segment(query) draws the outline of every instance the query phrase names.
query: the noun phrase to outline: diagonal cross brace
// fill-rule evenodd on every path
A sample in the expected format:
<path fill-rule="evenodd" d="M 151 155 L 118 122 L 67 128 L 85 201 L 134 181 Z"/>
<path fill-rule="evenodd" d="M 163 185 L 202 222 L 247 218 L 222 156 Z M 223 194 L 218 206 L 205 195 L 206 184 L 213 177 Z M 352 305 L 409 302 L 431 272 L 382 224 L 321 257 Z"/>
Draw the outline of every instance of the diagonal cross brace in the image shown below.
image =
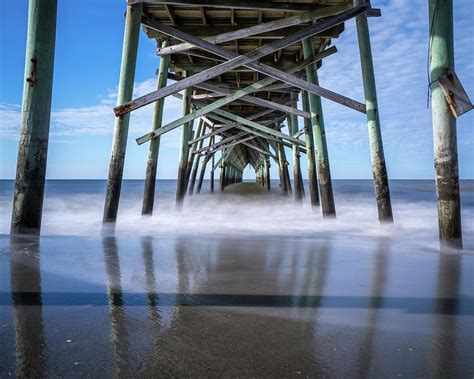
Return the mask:
<path fill-rule="evenodd" d="M 249 100 L 256 100 L 256 98 L 248 96 L 248 94 L 255 92 L 276 81 L 274 78 L 268 77 L 253 84 L 235 92 L 224 98 L 222 98 L 195 111 L 168 124 L 154 131 L 148 133 L 138 138 L 136 143 L 142 144 L 174 129 L 184 124 L 215 110 L 240 98 L 247 97 L 252 98 Z M 302 69 L 312 62 L 310 61 L 304 61 L 303 63 L 293 66 L 288 72 L 295 72 Z M 280 104 L 276 109 L 283 111 L 288 111 L 287 106 Z M 175 75 L 173 76 L 176 80 L 179 77 Z M 187 80 L 183 78 L 178 80 Z"/>
<path fill-rule="evenodd" d="M 307 38 L 356 16 L 371 8 L 369 4 L 362 4 L 327 20 L 317 23 L 284 38 L 258 48 L 244 55 L 240 55 L 192 36 L 177 29 L 147 18 L 142 18 L 142 23 L 163 33 L 185 41 L 190 42 L 203 49 L 230 60 L 207 70 L 202 71 L 184 80 L 148 94 L 114 108 L 114 112 L 117 116 L 125 114 L 172 94 L 217 76 L 239 66 L 245 66 L 313 93 L 350 107 L 359 111 L 365 113 L 365 105 L 356 101 L 300 79 L 264 64 L 252 62 L 292 44 Z"/>

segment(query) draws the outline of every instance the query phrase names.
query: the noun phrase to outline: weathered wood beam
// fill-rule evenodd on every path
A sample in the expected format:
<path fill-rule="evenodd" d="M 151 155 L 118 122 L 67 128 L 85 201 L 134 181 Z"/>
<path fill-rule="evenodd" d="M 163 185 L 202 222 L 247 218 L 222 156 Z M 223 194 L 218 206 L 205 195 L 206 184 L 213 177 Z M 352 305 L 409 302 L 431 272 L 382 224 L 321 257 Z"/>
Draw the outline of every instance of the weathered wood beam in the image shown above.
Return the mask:
<path fill-rule="evenodd" d="M 204 7 L 200 7 L 200 11 L 202 20 L 204 25 L 209 25 L 209 23 L 207 17 L 206 12 Z"/>
<path fill-rule="evenodd" d="M 237 139 L 244 137 L 248 134 L 244 132 L 242 132 L 223 139 L 216 143 L 210 146 L 207 146 L 193 151 L 193 154 L 197 154 L 208 151 L 213 151 L 217 148 Z"/>
<path fill-rule="evenodd" d="M 285 134 L 255 122 L 222 110 L 218 109 L 214 111 L 214 113 L 221 116 L 248 126 L 255 129 L 266 133 L 282 139 L 287 140 L 293 143 L 297 144 L 301 146 L 305 146 L 305 144 L 301 141 L 292 137 L 292 136 Z"/>
<path fill-rule="evenodd" d="M 262 102 L 262 99 L 254 97 L 247 97 L 247 95 L 273 83 L 275 79 L 268 77 L 247 87 L 237 91 L 226 97 L 218 100 L 199 109 L 166 125 L 159 129 L 146 134 L 136 140 L 138 144 L 142 144 L 174 129 L 187 122 L 211 112 L 227 104 L 231 103 L 240 98 L 245 98 L 249 102 L 258 104 Z M 292 113 L 294 112 L 301 116 L 310 118 L 310 114 L 308 112 L 296 111 L 292 108 L 285 105 L 263 100 L 266 107 Z M 302 69 L 313 62 L 315 61 L 313 60 L 305 61 L 291 68 L 288 72 L 295 72 Z M 180 77 L 178 83 L 182 80 L 187 80 Z M 178 80 L 178 76 L 174 75 L 173 77 Z"/>
<path fill-rule="evenodd" d="M 227 148 L 235 146 L 249 140 L 256 138 L 256 137 L 252 135 L 250 136 L 246 135 L 248 136 L 239 136 L 243 138 L 239 138 L 236 142 L 234 137 L 232 139 L 234 142 L 230 142 L 231 138 L 227 138 L 227 139 L 220 141 L 221 142 L 225 141 L 227 143 L 225 143 L 214 148 L 211 150 L 214 152 Z M 197 152 L 196 150 L 195 154 L 199 154 L 203 152 Z"/>
<path fill-rule="evenodd" d="M 176 20 L 172 9 L 170 5 L 165 5 L 164 4 L 165 10 L 170 20 L 172 25 L 175 26 L 176 26 Z"/>
<path fill-rule="evenodd" d="M 185 6 L 220 8 L 245 9 L 252 10 L 273 11 L 296 12 L 302 12 L 312 10 L 318 4 L 309 4 L 276 2 L 269 0 L 261 0 L 257 1 L 251 0 L 128 0 L 128 4 L 143 3 L 161 5 L 165 4 Z"/>
<path fill-rule="evenodd" d="M 276 30 L 280 30 L 292 26 L 294 26 L 309 22 L 322 18 L 333 16 L 348 10 L 353 6 L 350 4 L 346 4 L 342 5 L 321 8 L 317 8 L 307 12 L 261 24 L 242 29 L 205 38 L 204 40 L 213 44 L 217 44 L 240 39 Z M 197 47 L 187 42 L 179 44 L 161 48 L 157 50 L 157 55 L 166 55 L 184 51 Z M 285 35 L 291 34 L 287 30 Z"/>
<path fill-rule="evenodd" d="M 243 28 L 240 26 L 222 25 L 202 26 L 196 27 L 196 25 L 179 25 L 179 29 L 184 32 L 190 34 L 198 38 L 206 38 L 213 37 L 216 35 L 233 32 L 237 32 Z M 292 26 L 282 29 L 245 37 L 248 40 L 255 40 L 256 43 L 262 40 L 273 40 L 282 38 L 304 28 L 304 25 L 300 25 L 296 26 Z M 320 38 L 338 38 L 344 30 L 344 24 L 340 24 L 316 34 L 315 37 Z M 163 38 L 164 34 L 160 32 L 143 25 L 143 31 L 147 34 L 148 38 L 159 39 Z"/>
<path fill-rule="evenodd" d="M 280 80 L 355 109 L 365 113 L 365 105 L 316 85 L 301 80 L 272 67 L 259 63 L 254 63 L 255 60 L 294 43 L 310 37 L 321 31 L 345 21 L 366 11 L 371 6 L 363 4 L 339 15 L 308 27 L 298 32 L 254 50 L 244 55 L 239 55 L 220 47 L 186 34 L 176 29 L 147 18 L 142 19 L 143 23 L 168 35 L 193 43 L 203 49 L 224 57 L 230 60 L 215 67 L 192 76 L 187 80 L 176 83 L 161 90 L 153 92 L 114 109 L 116 115 L 128 113 L 143 106 L 174 93 L 207 80 L 239 66 L 244 65 Z"/>
<path fill-rule="evenodd" d="M 258 136 L 267 140 L 274 141 L 278 143 L 280 143 L 287 147 L 291 148 L 291 145 L 280 138 L 274 136 L 270 134 L 265 133 L 239 123 L 235 123 L 235 127 L 248 133 Z M 226 123 L 230 123 L 230 121 L 229 121 L 223 117 L 218 116 L 214 114 L 213 113 L 212 117 L 219 121 Z M 278 123 L 281 121 L 273 121 L 273 123 L 277 122 Z M 303 152 L 305 152 L 305 149 L 302 149 Z M 284 119 L 287 116 L 283 116 Z"/>
<path fill-rule="evenodd" d="M 215 128 L 209 133 L 205 134 L 202 136 L 189 142 L 189 144 L 193 144 L 201 140 L 206 139 L 234 128 L 237 123 L 231 123 L 219 128 Z M 247 119 L 252 120 L 258 119 L 260 117 L 269 113 L 273 112 L 273 110 L 265 110 L 263 111 L 258 113 L 254 115 L 247 117 Z M 213 123 L 209 120 L 208 124 L 212 127 L 216 124 Z M 204 120 L 205 116 L 201 118 Z"/>

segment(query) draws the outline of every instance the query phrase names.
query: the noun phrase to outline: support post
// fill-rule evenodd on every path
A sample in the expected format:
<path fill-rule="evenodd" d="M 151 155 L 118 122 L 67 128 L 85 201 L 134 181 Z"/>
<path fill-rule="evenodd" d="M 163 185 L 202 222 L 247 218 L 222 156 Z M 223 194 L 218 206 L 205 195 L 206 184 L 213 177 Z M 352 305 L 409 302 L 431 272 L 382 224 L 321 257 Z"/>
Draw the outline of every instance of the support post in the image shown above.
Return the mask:
<path fill-rule="evenodd" d="M 125 114 L 116 118 L 114 132 L 111 157 L 109 169 L 107 190 L 104 209 L 103 222 L 115 222 L 117 215 L 120 197 L 121 188 L 129 125 L 130 118 L 130 114 Z M 136 64 L 142 9 L 142 3 L 127 6 L 125 29 L 118 91 L 117 106 L 119 106 L 130 101 L 132 97 Z"/>
<path fill-rule="evenodd" d="M 223 192 L 225 187 L 226 168 L 226 164 L 224 163 L 223 163 L 221 165 L 220 173 L 219 188 L 220 192 Z"/>
<path fill-rule="evenodd" d="M 393 222 L 393 219 L 390 196 L 388 178 L 384 155 L 378 106 L 374 70 L 372 58 L 371 45 L 367 17 L 364 13 L 356 17 L 356 22 L 361 64 L 364 89 L 366 104 L 366 112 L 367 116 L 370 148 L 375 191 L 378 210 L 378 217 L 381 222 Z M 357 6 L 365 3 L 365 0 L 354 0 L 354 5 Z"/>
<path fill-rule="evenodd" d="M 270 179 L 271 181 L 270 174 L 270 164 L 268 159 L 266 159 L 265 162 L 265 173 L 266 187 L 267 191 L 269 191 L 271 190 L 271 186 Z"/>
<path fill-rule="evenodd" d="M 453 20 L 453 0 L 447 0 L 439 1 L 429 0 L 430 32 L 430 77 L 432 96 L 432 119 L 433 125 L 434 159 L 438 208 L 439 237 L 442 245 L 462 248 L 461 210 L 459 184 L 456 119 L 453 116 L 437 79 L 441 76 L 454 71 Z"/>
<path fill-rule="evenodd" d="M 188 166 L 189 148 L 188 142 L 190 138 L 192 124 L 187 123 L 181 126 L 181 135 L 180 158 L 179 166 L 178 171 L 178 175 L 176 195 L 176 205 L 178 209 L 182 208 L 183 203 L 186 191 Z M 182 100 L 183 100 L 183 115 L 187 115 L 191 110 L 191 96 L 192 92 L 191 88 L 187 88 L 184 92 Z"/>
<path fill-rule="evenodd" d="M 308 165 L 308 179 L 310 192 L 311 204 L 314 207 L 319 206 L 320 204 L 318 188 L 318 183 L 316 167 L 315 158 L 315 154 L 313 132 L 311 125 L 311 120 L 305 119 L 304 118 L 305 137 Z M 302 90 L 302 102 L 303 110 L 310 112 L 308 92 Z"/>
<path fill-rule="evenodd" d="M 288 191 L 286 178 L 285 171 L 284 146 L 280 143 L 278 143 L 278 162 L 279 168 L 280 184 L 282 193 L 286 196 L 288 195 Z"/>
<path fill-rule="evenodd" d="M 317 166 L 319 177 L 320 197 L 323 216 L 333 217 L 336 213 L 332 185 L 327 145 L 324 124 L 324 120 L 322 110 L 321 98 L 313 93 L 309 93 L 309 102 L 311 114 L 311 120 L 317 153 Z M 319 83 L 317 73 L 316 66 L 313 64 L 306 68 L 307 81 L 316 85 Z M 310 39 L 306 39 L 302 42 L 305 60 L 314 56 L 314 50 Z"/>
<path fill-rule="evenodd" d="M 294 185 L 294 189 L 295 201 L 301 202 L 303 198 L 302 187 L 301 169 L 300 162 L 300 158 L 299 147 L 294 143 L 292 147 L 293 157 L 293 165 Z M 292 117 L 292 115 L 288 115 L 287 122 L 290 135 L 294 135 L 298 130 L 298 121 L 296 117 Z M 297 102 L 297 97 L 295 93 L 291 93 L 291 99 L 294 106 L 296 106 Z"/>
<path fill-rule="evenodd" d="M 212 154 L 211 161 L 210 181 L 210 192 L 213 193 L 214 193 L 214 170 L 213 170 L 215 163 L 215 154 Z M 214 143 L 214 136 L 212 136 L 212 143 Z"/>
<path fill-rule="evenodd" d="M 190 159 L 193 164 L 193 168 L 192 166 L 190 181 L 188 187 L 188 194 L 193 195 L 195 183 L 201 155 L 200 154 L 192 155 L 191 153 Z M 206 130 L 204 122 L 200 119 L 199 125 L 197 130 L 197 134 L 198 138 L 204 135 Z M 201 140 L 195 144 L 194 150 L 198 150 L 202 148 L 204 140 Z"/>
<path fill-rule="evenodd" d="M 157 171 L 157 166 L 160 144 L 160 136 L 150 141 L 149 151 L 147 160 L 146 173 L 143 202 L 142 207 L 142 215 L 151 215 L 153 211 Z M 169 56 L 165 56 L 160 59 L 160 64 L 157 77 L 157 90 L 166 86 L 168 69 L 170 60 Z M 163 111 L 165 98 L 158 100 L 155 104 L 152 125 L 152 131 L 155 131 L 162 126 Z M 165 48 L 169 43 L 166 39 L 161 46 Z"/>
<path fill-rule="evenodd" d="M 28 26 L 25 71 L 25 81 L 23 91 L 21 129 L 20 134 L 11 226 L 11 234 L 39 234 L 41 227 L 48 145 L 50 122 L 56 29 L 57 7 L 57 0 L 30 0 L 28 14 Z"/>
<path fill-rule="evenodd" d="M 200 174 L 196 191 L 198 195 L 201 191 L 203 182 L 205 174 L 206 167 L 208 162 L 209 162 L 210 156 L 206 155 L 201 168 Z M 209 140 L 208 146 L 211 146 L 214 142 L 214 138 L 215 136 L 214 135 L 210 137 Z M 211 155 L 214 156 L 214 154 Z"/>

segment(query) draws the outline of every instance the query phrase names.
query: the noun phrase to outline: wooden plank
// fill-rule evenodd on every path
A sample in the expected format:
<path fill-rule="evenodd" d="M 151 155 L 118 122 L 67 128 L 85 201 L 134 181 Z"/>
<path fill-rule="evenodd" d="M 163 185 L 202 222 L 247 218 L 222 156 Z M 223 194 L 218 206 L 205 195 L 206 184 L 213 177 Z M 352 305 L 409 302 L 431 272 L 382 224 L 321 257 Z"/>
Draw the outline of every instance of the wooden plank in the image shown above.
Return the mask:
<path fill-rule="evenodd" d="M 184 32 L 192 35 L 198 38 L 207 38 L 226 33 L 235 32 L 243 28 L 240 26 L 222 25 L 202 26 L 196 27 L 196 25 L 183 25 L 179 24 L 179 29 Z M 259 40 L 273 40 L 282 38 L 304 28 L 304 25 L 300 25 L 296 26 L 291 26 L 284 29 L 276 30 L 255 35 L 250 35 L 244 39 L 258 43 Z M 319 33 L 314 37 L 323 38 L 338 38 L 344 30 L 344 24 L 340 24 Z M 143 30 L 147 34 L 148 38 L 159 39 L 163 38 L 163 34 L 144 25 L 143 26 Z"/>
<path fill-rule="evenodd" d="M 301 12 L 308 11 L 315 8 L 316 4 L 300 4 L 278 2 L 274 2 L 270 0 L 261 0 L 257 1 L 253 0 L 128 0 L 128 4 L 145 3 L 149 5 L 161 5 L 165 4 L 174 5 L 198 7 L 224 8 L 243 9 L 252 10 L 273 11 L 296 12 Z"/>
<path fill-rule="evenodd" d="M 369 4 L 363 4 L 339 15 L 304 29 L 287 37 L 256 49 L 244 55 L 238 55 L 221 47 L 209 43 L 182 32 L 174 28 L 146 18 L 141 19 L 143 23 L 168 35 L 190 42 L 203 49 L 221 56 L 230 60 L 215 67 L 192 76 L 188 79 L 174 84 L 158 91 L 153 92 L 113 109 L 116 115 L 124 114 L 179 91 L 207 80 L 239 66 L 244 65 L 275 78 L 352 108 L 365 113 L 365 105 L 316 85 L 301 80 L 272 67 L 259 63 L 254 63 L 253 61 L 291 44 L 292 44 L 362 13 L 369 8 Z"/>
<path fill-rule="evenodd" d="M 282 29 L 292 26 L 300 25 L 300 24 L 335 15 L 343 12 L 351 8 L 352 4 L 341 5 L 321 8 L 317 8 L 307 12 L 261 24 L 210 37 L 204 38 L 204 40 L 213 44 L 217 44 L 249 37 L 259 34 Z M 167 55 L 188 50 L 197 46 L 186 42 L 179 44 L 162 48 L 157 50 L 157 55 Z"/>

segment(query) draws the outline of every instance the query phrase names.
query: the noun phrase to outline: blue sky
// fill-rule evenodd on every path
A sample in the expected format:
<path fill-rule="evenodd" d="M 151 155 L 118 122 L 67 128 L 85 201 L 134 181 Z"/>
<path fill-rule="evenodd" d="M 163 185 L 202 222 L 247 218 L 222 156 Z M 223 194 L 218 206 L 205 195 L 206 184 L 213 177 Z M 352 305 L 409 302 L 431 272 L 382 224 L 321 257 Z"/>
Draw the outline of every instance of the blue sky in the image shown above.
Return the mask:
<path fill-rule="evenodd" d="M 47 178 L 107 178 L 114 123 L 113 107 L 115 103 L 119 73 L 124 23 L 125 1 L 109 0 L 59 0 L 53 93 L 51 133 L 48 158 Z M 393 179 L 416 178 L 430 179 L 434 177 L 431 119 L 431 110 L 426 108 L 427 86 L 428 2 L 424 0 L 372 0 L 373 6 L 381 8 L 383 17 L 369 19 L 385 151 L 389 175 Z M 0 179 L 14 178 L 22 95 L 27 25 L 27 0 L 0 0 Z M 371 168 L 365 115 L 323 99 L 323 104 L 331 167 L 333 178 L 371 178 Z M 321 85 L 362 102 L 363 94 L 355 21 L 351 20 L 340 38 L 332 40 L 339 52 L 325 60 L 319 74 Z M 454 5 L 456 71 L 470 97 L 474 99 L 474 2 L 470 0 L 456 0 Z M 132 114 L 124 178 L 140 179 L 144 177 L 147 145 L 137 146 L 133 140 L 149 130 L 153 106 L 148 106 Z M 156 87 L 155 72 L 160 62 L 155 53 L 155 43 L 141 32 L 135 84 L 135 97 L 150 92 Z M 458 140 L 461 178 L 474 178 L 474 110 L 458 119 Z M 158 178 L 176 178 L 178 159 L 179 129 L 162 137 L 158 174 Z M 164 121 L 171 121 L 182 113 L 180 101 L 170 97 L 166 102 Z M 252 178 L 254 173 L 247 169 L 245 177 Z M 273 178 L 277 175 L 273 164 Z M 302 168 L 306 178 L 306 166 Z"/>

